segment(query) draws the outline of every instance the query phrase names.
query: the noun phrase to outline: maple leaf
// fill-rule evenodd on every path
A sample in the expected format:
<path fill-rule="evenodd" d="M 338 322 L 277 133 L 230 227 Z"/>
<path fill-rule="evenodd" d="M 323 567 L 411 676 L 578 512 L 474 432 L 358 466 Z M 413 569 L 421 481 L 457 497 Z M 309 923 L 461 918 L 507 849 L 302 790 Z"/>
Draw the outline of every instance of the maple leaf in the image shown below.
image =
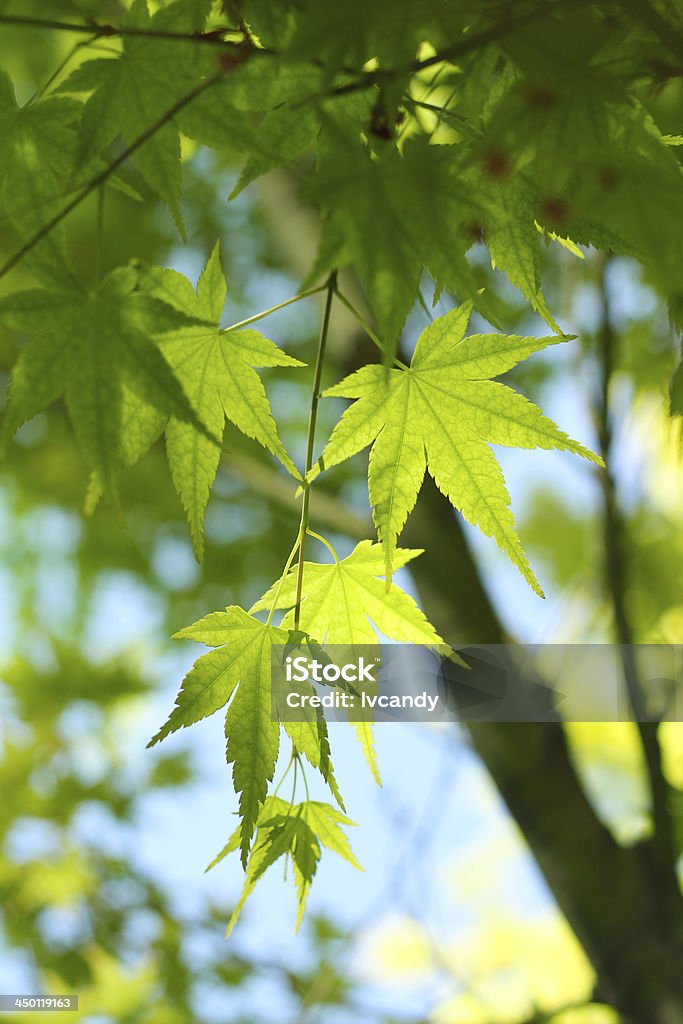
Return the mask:
<path fill-rule="evenodd" d="M 483 184 L 489 199 L 489 206 L 484 218 L 485 237 L 493 268 L 497 268 L 504 272 L 510 281 L 527 299 L 533 308 L 556 333 L 562 333 L 551 314 L 541 290 L 540 251 L 540 239 L 534 216 L 536 201 L 533 187 L 528 179 L 522 173 L 516 173 L 512 180 L 494 183 L 485 180 Z"/>
<path fill-rule="evenodd" d="M 315 111 L 307 108 L 290 109 L 285 106 L 279 106 L 268 112 L 258 126 L 252 129 L 252 137 L 249 141 L 248 148 L 251 153 L 229 198 L 233 199 L 256 178 L 277 166 L 289 166 L 315 143 L 319 128 L 319 124 Z"/>
<path fill-rule="evenodd" d="M 193 44 L 132 35 L 124 37 L 121 53 L 110 58 L 90 60 L 79 66 L 60 88 L 60 92 L 92 92 L 83 110 L 79 147 L 80 172 L 86 177 L 92 172 L 95 160 L 120 135 L 129 145 L 167 114 L 174 103 L 192 91 L 211 67 L 209 54 Z M 181 155 L 178 128 L 170 121 L 157 128 L 135 154 L 136 165 L 151 188 L 167 203 L 180 232 L 184 234 L 181 206 Z M 134 0 L 122 23 L 122 27 L 166 31 L 194 31 L 197 25 L 196 14 L 180 2 L 159 10 L 150 18 L 146 0 Z"/>
<path fill-rule="evenodd" d="M 226 715 L 227 761 L 232 764 L 233 784 L 238 795 L 241 820 L 241 857 L 245 865 L 260 808 L 266 797 L 268 783 L 272 780 L 279 747 L 279 723 L 271 717 L 271 648 L 273 643 L 282 644 L 287 642 L 288 633 L 284 630 L 264 624 L 237 606 L 229 606 L 223 611 L 211 613 L 175 634 L 176 638 L 191 639 L 217 649 L 200 656 L 184 679 L 173 709 L 167 721 L 147 745 L 152 746 L 180 728 L 194 724 L 230 703 Z"/>
<path fill-rule="evenodd" d="M 196 411 L 215 439 L 222 437 L 226 418 L 247 436 L 256 440 L 276 456 L 295 478 L 300 479 L 300 474 L 280 441 L 261 379 L 253 367 L 300 366 L 305 365 L 283 352 L 256 330 L 219 330 L 219 322 L 227 296 L 218 243 L 209 258 L 195 290 L 184 276 L 172 270 L 151 268 L 143 274 L 143 288 L 201 323 L 184 325 L 158 339 L 161 350 Z M 203 551 L 203 526 L 205 510 L 220 459 L 221 445 L 186 420 L 172 416 L 166 427 L 167 452 L 174 483 L 187 514 L 197 558 L 201 559 Z"/>
<path fill-rule="evenodd" d="M 481 290 L 465 252 L 472 242 L 467 225 L 482 222 L 489 203 L 484 204 L 461 165 L 465 162 L 460 146 L 430 145 L 427 141 L 410 139 L 400 151 L 390 147 L 378 161 L 339 122 L 323 117 L 318 147 L 321 157 L 309 191 L 328 214 L 315 264 L 306 281 L 312 281 L 349 261 L 357 271 L 373 313 L 384 348 L 387 363 L 391 362 L 408 313 L 418 296 L 423 267 L 432 276 L 439 291 L 445 288 L 461 299 L 471 300 L 482 314 L 495 323 L 495 314 L 487 293 Z M 363 110 L 355 111 L 358 122 Z"/>
<path fill-rule="evenodd" d="M 64 394 L 78 442 L 96 478 L 96 486 L 113 494 L 116 467 L 134 462 L 153 441 L 170 413 L 204 429 L 167 362 L 151 336 L 188 322 L 185 316 L 157 298 L 138 291 L 138 272 L 132 267 L 118 268 L 108 274 L 96 290 L 89 293 L 70 280 L 58 288 L 34 289 L 10 294 L 0 301 L 0 319 L 10 327 L 36 332 L 23 348 L 12 373 L 4 430 L 7 435 Z"/>
<path fill-rule="evenodd" d="M 446 646 L 412 598 L 395 584 L 388 593 L 382 578 L 385 568 L 381 546 L 367 540 L 359 543 L 351 554 L 342 560 L 329 564 L 304 562 L 300 625 L 302 630 L 328 644 L 375 644 L 379 642 L 378 632 L 391 639 L 442 649 Z M 297 571 L 295 567 L 281 583 L 277 583 L 252 607 L 251 612 L 272 608 L 290 608 L 282 622 L 282 628 L 291 628 L 295 617 L 291 607 L 295 602 Z M 377 784 L 381 782 L 374 747 L 371 722 L 361 721 L 353 724 L 368 764 Z M 421 553 L 416 550 L 400 549 L 395 552 L 395 566 L 402 566 Z"/>
<path fill-rule="evenodd" d="M 353 821 L 328 804 L 318 801 L 306 801 L 292 805 L 272 795 L 266 799 L 259 814 L 257 835 L 250 854 L 246 869 L 246 877 L 241 895 L 228 924 L 227 933 L 231 932 L 248 897 L 266 870 L 282 856 L 291 856 L 298 898 L 297 930 L 303 917 L 308 892 L 319 862 L 322 845 L 336 853 L 357 869 L 362 870 L 352 851 L 347 838 L 340 826 L 354 826 Z M 242 844 L 242 826 L 238 825 L 227 844 L 207 867 L 207 872 Z"/>
<path fill-rule="evenodd" d="M 232 68 L 229 75 L 217 81 L 210 91 L 202 93 L 180 112 L 177 119 L 183 133 L 209 147 L 230 152 L 251 152 L 256 161 L 272 166 L 281 161 L 288 162 L 314 141 L 318 117 L 316 111 L 303 106 L 293 108 L 287 105 L 317 91 L 320 84 L 320 69 L 309 63 L 291 58 L 281 63 L 254 53 Z"/>
<path fill-rule="evenodd" d="M 427 468 L 440 489 L 469 522 L 494 538 L 540 597 L 544 595 L 526 557 L 517 534 L 502 471 L 489 445 L 568 450 L 601 465 L 601 459 L 564 433 L 531 402 L 502 383 L 492 380 L 538 350 L 569 339 L 563 337 L 527 338 L 497 334 L 464 336 L 472 305 L 466 303 L 433 322 L 421 333 L 409 368 L 388 370 L 378 365 L 367 365 L 326 391 L 325 395 L 357 399 L 337 424 L 309 480 L 322 469 L 336 465 L 371 444 L 369 467 L 369 491 L 375 524 L 384 547 L 387 581 L 395 565 L 397 538 L 415 504 Z"/>
<path fill-rule="evenodd" d="M 74 127 L 80 116 L 81 104 L 70 98 L 49 98 L 41 102 L 29 103 L 20 108 L 16 103 L 13 86 L 8 76 L 0 70 L 0 193 L 3 207 L 17 232 L 23 237 L 40 229 L 62 204 L 60 178 L 69 173 L 76 150 L 76 134 Z M 63 269 L 65 258 L 64 229 L 54 229 L 41 243 L 32 256 L 34 265 L 43 270 Z"/>
<path fill-rule="evenodd" d="M 377 644 L 378 632 L 393 640 L 439 648 L 446 645 L 412 598 L 395 584 L 388 593 L 381 578 L 385 568 L 381 545 L 364 540 L 345 558 L 333 563 L 304 562 L 300 626 L 310 635 L 327 644 Z M 282 582 L 278 582 L 251 607 L 250 612 L 269 609 L 275 601 L 275 609 L 292 608 L 296 593 L 297 570 L 295 566 Z M 403 566 L 420 554 L 420 550 L 398 549 L 395 553 L 395 567 Z M 282 628 L 292 628 L 294 615 L 291 609 L 282 620 Z"/>
<path fill-rule="evenodd" d="M 391 171 L 399 157 L 381 162 L 372 159 L 370 153 L 358 145 L 358 128 L 353 132 L 327 118 L 321 143 L 318 169 L 310 187 L 310 193 L 328 213 L 315 265 L 307 281 L 347 264 L 352 264 L 360 279 L 388 354 L 395 352 L 407 316 L 417 296 L 423 263 L 404 224 L 404 193 L 392 188 Z"/>

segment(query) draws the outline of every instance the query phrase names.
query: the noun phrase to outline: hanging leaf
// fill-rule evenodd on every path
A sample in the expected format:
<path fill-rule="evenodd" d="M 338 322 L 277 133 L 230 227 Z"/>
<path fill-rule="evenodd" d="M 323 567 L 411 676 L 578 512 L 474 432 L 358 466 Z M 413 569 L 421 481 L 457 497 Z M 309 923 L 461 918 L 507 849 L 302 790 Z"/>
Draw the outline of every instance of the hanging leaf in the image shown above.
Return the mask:
<path fill-rule="evenodd" d="M 289 635 L 286 631 L 265 625 L 238 607 L 232 605 L 223 612 L 214 612 L 176 634 L 177 638 L 194 640 L 217 648 L 199 658 L 184 680 L 169 719 L 149 742 L 151 747 L 178 729 L 194 724 L 230 703 L 226 716 L 227 759 L 233 766 L 233 782 L 238 795 L 242 825 L 240 845 L 242 861 L 245 866 L 260 807 L 266 798 L 268 783 L 272 780 L 279 747 L 279 725 L 271 716 L 271 648 L 273 643 L 285 644 Z"/>
<path fill-rule="evenodd" d="M 227 291 L 217 243 L 208 260 L 195 291 L 187 279 L 175 271 L 150 267 L 142 276 L 142 288 L 185 314 L 187 323 L 159 339 L 160 348 L 200 419 L 210 429 L 210 437 L 187 420 L 171 417 L 166 429 L 167 452 L 174 483 L 186 511 L 197 557 L 203 556 L 203 528 L 205 509 L 220 460 L 221 446 L 216 439 L 222 438 L 226 418 L 247 436 L 255 439 L 275 455 L 296 479 L 301 477 L 280 440 L 262 382 L 253 367 L 302 366 L 301 362 L 283 352 L 256 330 L 224 331 L 219 326 Z"/>
<path fill-rule="evenodd" d="M 602 460 L 558 429 L 535 405 L 508 387 L 492 380 L 535 352 L 568 338 L 562 337 L 528 338 L 500 335 L 464 335 L 472 306 L 468 303 L 431 323 L 420 335 L 409 369 L 388 369 L 370 364 L 326 391 L 325 395 L 357 399 L 339 421 L 309 480 L 321 470 L 336 465 L 370 444 L 369 489 L 374 518 L 384 549 L 388 580 L 396 564 L 396 540 L 416 502 L 427 468 L 442 491 L 474 526 L 495 540 L 539 595 L 544 596 L 519 541 L 502 473 L 489 445 L 569 450 L 599 464 Z"/>
<path fill-rule="evenodd" d="M 188 318 L 157 298 L 140 292 L 135 268 L 119 268 L 109 274 L 95 291 L 87 292 L 71 281 L 58 288 L 13 293 L 0 300 L 0 321 L 18 330 L 34 332 L 14 366 L 5 418 L 5 434 L 13 433 L 19 426 L 64 394 L 78 442 L 95 476 L 94 488 L 114 492 L 117 468 L 135 461 L 151 445 L 169 414 L 195 426 L 205 436 L 208 432 L 152 337 L 188 323 Z"/>

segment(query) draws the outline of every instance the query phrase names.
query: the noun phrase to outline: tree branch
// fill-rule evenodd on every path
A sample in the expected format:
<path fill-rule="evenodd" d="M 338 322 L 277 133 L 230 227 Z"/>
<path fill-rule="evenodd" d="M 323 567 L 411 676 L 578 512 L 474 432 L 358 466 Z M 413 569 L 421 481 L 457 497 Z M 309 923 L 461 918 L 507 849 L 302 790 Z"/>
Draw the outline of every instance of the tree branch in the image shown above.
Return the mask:
<path fill-rule="evenodd" d="M 417 59 L 403 66 L 394 68 L 380 68 L 365 72 L 356 79 L 342 84 L 324 92 L 311 94 L 292 104 L 293 110 L 313 101 L 348 95 L 399 77 L 414 74 L 446 61 L 452 62 L 484 47 L 551 15 L 564 5 L 567 0 L 555 0 L 555 3 L 542 3 L 533 9 L 515 17 L 507 17 L 496 24 L 479 32 L 465 34 L 463 38 L 427 58 Z M 573 0 L 574 8 L 586 3 L 590 0 Z"/>
<path fill-rule="evenodd" d="M 93 21 L 81 24 L 49 19 L 15 15 L 0 14 L 0 23 L 10 26 L 59 31 L 93 36 L 95 38 L 119 38 L 134 37 L 171 41 L 189 42 L 221 47 L 243 45 L 242 31 L 238 29 L 223 28 L 204 32 L 176 32 L 169 30 L 131 26 L 116 26 L 112 24 Z M 227 40 L 223 37 L 230 32 L 240 36 L 239 40 Z M 258 48 L 260 52 L 273 53 L 265 48 Z"/>

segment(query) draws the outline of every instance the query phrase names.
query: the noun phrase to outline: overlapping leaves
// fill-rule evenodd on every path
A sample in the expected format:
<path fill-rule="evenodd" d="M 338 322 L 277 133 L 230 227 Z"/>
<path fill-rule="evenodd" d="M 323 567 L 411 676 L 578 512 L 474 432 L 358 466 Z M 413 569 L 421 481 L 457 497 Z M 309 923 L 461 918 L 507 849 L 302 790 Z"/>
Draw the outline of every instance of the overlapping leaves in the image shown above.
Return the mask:
<path fill-rule="evenodd" d="M 70 172 L 76 149 L 76 127 L 82 105 L 67 97 L 53 98 L 19 107 L 15 98 L 13 85 L 6 73 L 0 72 L 0 200 L 15 229 L 21 238 L 42 227 L 62 203 L 60 181 Z M 55 230 L 46 237 L 33 255 L 33 267 L 51 273 L 64 263 L 64 230 Z"/>
<path fill-rule="evenodd" d="M 233 782 L 238 793 L 241 823 L 232 848 L 239 847 L 246 866 L 257 821 L 263 825 L 268 784 L 272 779 L 278 754 L 280 727 L 272 710 L 271 673 L 273 646 L 292 642 L 291 609 L 279 627 L 260 622 L 253 613 L 265 609 L 290 608 L 295 599 L 296 569 L 275 585 L 248 613 L 235 605 L 208 615 L 176 634 L 178 638 L 192 639 L 214 649 L 199 657 L 183 681 L 170 717 L 149 743 L 154 745 L 172 733 L 197 722 L 226 707 L 227 760 L 233 765 Z M 379 630 L 385 637 L 440 648 L 444 643 L 412 599 L 395 584 L 388 593 L 381 578 L 384 566 L 380 546 L 364 540 L 346 559 L 327 565 L 305 562 L 300 636 L 318 636 L 327 643 L 377 643 Z M 343 809 L 331 766 L 329 744 L 324 717 L 312 723 L 284 723 L 295 749 L 319 769 Z M 256 878 L 267 867 L 274 852 L 285 853 L 306 840 L 283 821 L 283 830 L 268 834 L 268 857 L 257 836 L 249 871 L 257 871 Z M 361 723 L 359 735 L 374 776 L 379 780 L 369 723 Z M 400 549 L 396 554 L 396 565 L 406 564 L 420 552 Z M 329 810 L 325 814 L 339 823 L 339 812 Z"/>
<path fill-rule="evenodd" d="M 341 644 L 374 644 L 378 642 L 378 634 L 400 642 L 419 644 L 435 648 L 443 645 L 443 640 L 428 621 L 412 597 L 396 585 L 387 590 L 382 579 L 386 568 L 381 547 L 367 540 L 359 543 L 349 556 L 336 562 L 324 564 L 311 562 L 304 563 L 300 624 L 302 630 L 322 643 Z M 284 629 L 292 626 L 296 590 L 297 570 L 293 568 L 281 584 L 277 583 L 252 607 L 251 612 L 270 608 L 275 600 L 275 608 L 288 609 L 282 623 Z M 422 552 L 417 550 L 397 549 L 394 556 L 394 567 L 403 566 Z"/>
<path fill-rule="evenodd" d="M 347 558 L 327 564 L 304 562 L 302 597 L 300 609 L 300 626 L 303 631 L 323 643 L 345 645 L 378 643 L 379 634 L 392 640 L 423 645 L 435 648 L 444 647 L 444 642 L 411 597 L 395 584 L 388 591 L 382 578 L 385 571 L 384 559 L 380 545 L 362 540 Z M 288 609 L 281 624 L 287 629 L 293 626 L 298 571 L 294 568 L 283 581 L 279 581 L 251 608 L 252 612 L 271 608 Z M 369 766 L 376 781 L 380 782 L 371 726 L 367 721 L 355 722 L 355 728 Z M 394 564 L 397 568 L 406 564 L 421 552 L 414 550 L 400 549 L 395 552 Z"/>
<path fill-rule="evenodd" d="M 13 328 L 33 333 L 14 366 L 4 424 L 6 435 L 64 394 L 76 436 L 94 476 L 96 489 L 114 491 L 117 468 L 134 462 L 150 446 L 169 414 L 195 427 L 201 434 L 208 432 L 153 338 L 188 322 L 188 317 L 159 299 L 139 291 L 139 273 L 130 266 L 112 271 L 94 291 L 86 291 L 69 279 L 57 287 L 12 293 L 0 301 L 0 321 Z"/>
<path fill-rule="evenodd" d="M 558 330 L 541 291 L 540 231 L 639 258 L 679 312 L 683 186 L 679 162 L 636 95 L 633 83 L 663 84 L 657 46 L 625 23 L 605 21 L 598 5 L 569 6 L 530 28 L 496 37 L 495 12 L 475 4 L 445 15 L 441 4 L 354 4 L 351 18 L 309 6 L 245 1 L 233 29 L 244 39 L 220 54 L 224 74 L 172 120 L 169 109 L 217 72 L 219 51 L 197 45 L 192 33 L 202 29 L 213 6 L 206 0 L 175 0 L 149 11 L 146 0 L 133 0 L 122 20 L 123 38 L 103 43 L 111 52 L 82 64 L 60 89 L 83 98 L 36 96 L 20 109 L 7 78 L 0 78 L 0 178 L 5 215 L 22 239 L 43 228 L 73 189 L 99 173 L 119 146 L 141 141 L 132 157 L 152 190 L 165 201 L 182 231 L 180 133 L 247 163 L 233 194 L 267 169 L 299 163 L 325 221 L 318 272 L 350 263 L 360 279 L 390 360 L 426 269 L 439 288 L 470 299 L 495 324 L 468 250 L 475 239 L 553 329 Z M 63 224 L 36 240 L 33 266 L 51 286 L 8 295 L 0 303 L 1 320 L 32 335 L 14 367 L 5 418 L 8 432 L 62 395 L 95 480 L 94 492 L 114 488 L 117 469 L 137 460 L 165 428 L 172 476 L 186 510 L 196 551 L 201 555 L 204 511 L 217 468 L 225 419 L 272 452 L 295 477 L 296 469 L 282 446 L 256 367 L 297 364 L 256 331 L 220 331 L 225 285 L 216 248 L 195 290 L 185 278 L 171 270 L 120 268 L 88 292 L 64 272 Z M 335 428 L 317 469 L 333 466 L 370 444 L 369 494 L 383 548 L 365 541 L 346 559 L 323 565 L 305 563 L 300 614 L 301 634 L 323 643 L 374 643 L 379 632 L 394 639 L 437 646 L 442 642 L 410 597 L 390 582 L 392 572 L 415 555 L 395 546 L 427 471 L 466 518 L 493 537 L 540 594 L 540 589 L 517 536 L 504 479 L 489 445 L 556 448 L 599 461 L 519 394 L 493 379 L 533 353 L 564 339 L 465 335 L 469 305 L 438 320 L 420 336 L 410 368 L 365 367 L 326 393 L 356 400 Z M 239 848 L 248 872 L 242 902 L 265 869 L 281 857 L 292 857 L 301 910 L 324 844 L 354 862 L 340 827 L 351 822 L 329 805 L 308 802 L 291 806 L 267 794 L 278 754 L 280 729 L 269 708 L 271 646 L 291 640 L 297 577 L 293 571 L 252 608 L 285 611 L 280 628 L 235 607 L 209 615 L 180 634 L 211 646 L 186 676 L 171 715 L 152 743 L 227 706 L 227 753 L 240 803 L 241 825 L 223 852 Z M 340 805 L 323 716 L 314 724 L 284 723 L 295 750 L 320 770 Z M 417 46 L 461 50 L 459 66 L 440 61 L 413 72 Z M 680 367 L 671 384 L 671 412 L 682 412 Z M 434 101 L 432 127 L 416 115 L 418 97 Z M 376 773 L 369 729 L 361 737 Z M 229 22 L 236 5 L 221 5 L 221 18 Z M 470 48 L 480 31 L 490 44 Z M 374 58 L 380 71 L 363 77 Z M 165 30 L 188 37 L 163 40 Z"/>
<path fill-rule="evenodd" d="M 170 121 L 162 122 L 175 101 L 189 94 L 211 67 L 208 54 L 191 43 L 143 36 L 129 35 L 124 38 L 122 52 L 109 58 L 93 59 L 81 65 L 61 87 L 64 92 L 91 92 L 84 109 L 79 144 L 79 171 L 86 175 L 93 170 L 94 162 L 120 134 L 129 145 L 158 122 L 158 126 L 135 156 L 137 165 L 150 186 L 168 205 L 179 228 L 183 230 L 181 206 L 181 164 L 180 141 L 177 127 Z M 145 0 L 134 0 L 122 23 L 124 29 L 128 28 L 164 32 L 191 32 L 203 27 L 206 11 L 195 5 L 177 2 L 159 10 L 151 17 Z"/>
<path fill-rule="evenodd" d="M 238 794 L 241 821 L 240 852 L 245 866 L 260 807 L 266 799 L 268 783 L 272 780 L 279 748 L 279 723 L 272 719 L 270 679 L 272 645 L 287 643 L 287 631 L 261 623 L 236 605 L 221 612 L 213 612 L 175 635 L 180 638 L 193 639 L 216 649 L 200 657 L 186 676 L 176 699 L 176 704 L 167 721 L 150 741 L 150 747 L 181 728 L 194 724 L 230 703 L 226 717 L 227 759 L 233 766 L 233 783 Z"/>
<path fill-rule="evenodd" d="M 243 890 L 228 925 L 228 934 L 232 930 L 247 899 L 266 870 L 281 857 L 291 858 L 298 900 L 297 929 L 303 917 L 308 892 L 317 868 L 323 846 L 336 853 L 357 869 L 362 870 L 351 849 L 347 838 L 341 827 L 355 824 L 347 817 L 326 803 L 307 800 L 298 804 L 291 805 L 275 796 L 267 798 L 259 814 L 256 838 L 248 860 Z M 209 866 L 208 870 L 216 865 L 227 855 L 240 847 L 242 842 L 242 826 L 239 825 L 224 848 Z"/>

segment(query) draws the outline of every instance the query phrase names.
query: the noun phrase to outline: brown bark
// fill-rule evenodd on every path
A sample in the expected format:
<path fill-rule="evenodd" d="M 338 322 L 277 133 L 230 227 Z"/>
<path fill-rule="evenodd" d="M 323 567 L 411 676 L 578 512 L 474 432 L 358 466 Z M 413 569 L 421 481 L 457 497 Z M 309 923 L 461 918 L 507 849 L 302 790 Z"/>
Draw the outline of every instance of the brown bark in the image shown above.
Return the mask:
<path fill-rule="evenodd" d="M 632 1024 L 683 1024 L 683 902 L 678 894 L 673 894 L 668 879 L 657 872 L 652 840 L 627 849 L 619 846 L 596 815 L 585 794 L 571 758 L 563 728 L 558 722 L 535 724 L 469 724 L 473 745 L 482 759 L 525 838 L 560 907 L 582 943 L 597 972 L 597 997 L 614 1004 Z M 425 553 L 415 561 L 413 571 L 426 613 L 444 636 L 474 643 L 499 643 L 507 640 L 502 624 L 486 592 L 459 523 L 448 503 L 429 482 L 422 494 L 405 536 L 410 544 L 424 547 Z M 438 547 L 431 542 L 435 536 L 445 539 Z"/>
<path fill-rule="evenodd" d="M 661 869 L 655 842 L 651 840 L 630 848 L 619 847 L 588 801 L 576 771 L 562 726 L 557 721 L 540 724 L 470 724 L 469 730 L 473 744 L 508 806 L 563 913 L 579 938 L 597 973 L 596 997 L 617 1007 L 628 1024 L 683 1024 L 683 900 Z M 459 520 L 448 502 L 428 479 L 402 538 L 404 544 L 424 548 L 424 554 L 411 565 L 425 612 L 446 639 L 470 643 L 500 643 L 510 640 L 488 595 Z M 318 225 L 298 202 L 290 177 L 279 171 L 263 180 L 262 203 L 284 256 L 302 273 L 310 267 L 317 242 Z M 357 325 L 340 310 L 343 319 L 336 321 L 333 348 L 345 373 L 377 357 L 366 338 L 358 335 Z M 352 278 L 343 282 L 343 289 L 360 303 Z"/>

